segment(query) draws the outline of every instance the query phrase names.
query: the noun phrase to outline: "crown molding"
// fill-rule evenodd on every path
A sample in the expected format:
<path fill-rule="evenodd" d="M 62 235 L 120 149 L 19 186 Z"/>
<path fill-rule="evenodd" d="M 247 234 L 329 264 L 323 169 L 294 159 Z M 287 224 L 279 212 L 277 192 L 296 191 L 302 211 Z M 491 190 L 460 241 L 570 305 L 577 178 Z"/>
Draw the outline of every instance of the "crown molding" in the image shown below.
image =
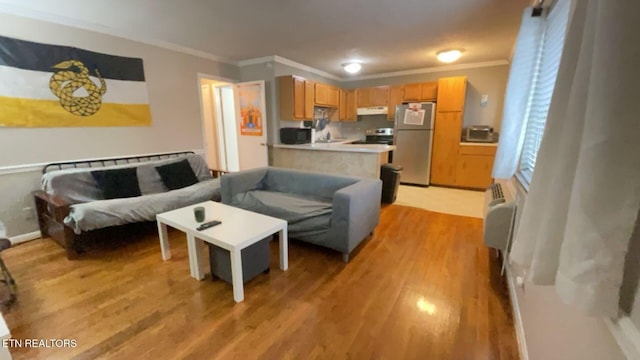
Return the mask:
<path fill-rule="evenodd" d="M 272 55 L 270 56 L 266 56 L 262 57 L 243 60 L 237 62 L 237 66 L 241 67 L 253 65 L 266 63 L 271 62 L 275 62 L 275 57 L 276 56 Z"/>
<path fill-rule="evenodd" d="M 340 81 L 344 81 L 345 79 L 321 70 L 299 63 L 279 56 L 274 54 L 274 61 L 278 62 L 278 63 L 296 68 L 316 74 L 333 80 Z"/>
<path fill-rule="evenodd" d="M 188 47 L 179 45 L 142 36 L 136 33 L 120 30 L 110 27 L 90 22 L 72 18 L 61 15 L 35 10 L 12 4 L 5 3 L 0 0 L 0 13 L 18 16 L 83 29 L 117 37 L 182 53 L 223 63 L 237 66 L 237 62 L 233 60 L 215 55 Z"/>
<path fill-rule="evenodd" d="M 344 81 L 345 79 L 324 71 L 320 70 L 286 58 L 276 55 L 262 57 L 244 60 L 238 62 L 237 65 L 241 67 L 271 62 L 279 63 L 280 64 L 285 65 L 322 76 L 333 80 L 340 81 Z"/>
<path fill-rule="evenodd" d="M 504 65 L 510 64 L 507 60 L 496 60 L 494 61 L 490 61 L 473 63 L 449 65 L 433 67 L 415 69 L 400 71 L 375 74 L 346 78 L 342 78 L 342 81 L 355 81 L 373 79 L 392 77 L 428 73 L 447 71 L 461 70 Z"/>

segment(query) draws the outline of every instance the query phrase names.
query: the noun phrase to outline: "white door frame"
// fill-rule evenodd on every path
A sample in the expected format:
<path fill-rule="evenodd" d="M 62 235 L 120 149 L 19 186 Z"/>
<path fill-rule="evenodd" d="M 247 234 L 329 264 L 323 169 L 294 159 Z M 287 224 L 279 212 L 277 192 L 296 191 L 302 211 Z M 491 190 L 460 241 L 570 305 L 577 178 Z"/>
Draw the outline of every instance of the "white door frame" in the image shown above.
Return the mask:
<path fill-rule="evenodd" d="M 216 76 L 198 72 L 197 77 L 198 99 L 200 104 L 202 137 L 202 144 L 201 148 L 205 155 L 206 162 L 213 159 L 207 159 L 208 155 L 206 145 L 206 128 L 205 121 L 204 106 L 202 98 L 201 80 L 209 80 L 229 83 L 230 85 L 239 82 L 236 80 L 227 78 L 219 76 Z M 217 134 L 218 129 L 216 128 L 216 124 L 214 124 L 214 128 Z M 220 159 L 215 160 L 219 163 Z M 217 117 L 217 114 L 214 116 Z"/>

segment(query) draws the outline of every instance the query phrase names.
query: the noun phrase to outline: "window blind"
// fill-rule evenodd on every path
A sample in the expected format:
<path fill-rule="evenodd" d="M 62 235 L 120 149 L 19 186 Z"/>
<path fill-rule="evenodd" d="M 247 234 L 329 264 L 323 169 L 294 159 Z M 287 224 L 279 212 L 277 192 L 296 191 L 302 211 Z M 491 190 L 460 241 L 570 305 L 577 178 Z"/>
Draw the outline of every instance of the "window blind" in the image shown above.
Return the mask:
<path fill-rule="evenodd" d="M 570 7 L 570 0 L 558 0 L 551 9 L 547 17 L 544 33 L 542 38 L 538 61 L 534 71 L 533 91 L 528 106 L 526 120 L 526 128 L 518 175 L 524 187 L 528 189 L 535 166 L 538 151 L 540 147 L 560 63 L 564 42 Z"/>

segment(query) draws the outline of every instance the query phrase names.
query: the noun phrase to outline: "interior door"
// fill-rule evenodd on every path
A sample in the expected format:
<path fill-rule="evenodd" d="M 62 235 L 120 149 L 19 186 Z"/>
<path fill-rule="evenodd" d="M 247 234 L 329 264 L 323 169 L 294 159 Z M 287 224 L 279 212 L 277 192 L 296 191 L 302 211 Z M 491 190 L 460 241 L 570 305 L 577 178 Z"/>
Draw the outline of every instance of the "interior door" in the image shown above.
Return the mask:
<path fill-rule="evenodd" d="M 238 83 L 234 85 L 236 114 L 238 155 L 239 161 L 239 169 L 243 170 L 260 167 L 268 166 L 268 150 L 266 145 L 267 133 L 266 103 L 265 96 L 265 85 L 264 81 L 253 81 L 251 82 Z"/>

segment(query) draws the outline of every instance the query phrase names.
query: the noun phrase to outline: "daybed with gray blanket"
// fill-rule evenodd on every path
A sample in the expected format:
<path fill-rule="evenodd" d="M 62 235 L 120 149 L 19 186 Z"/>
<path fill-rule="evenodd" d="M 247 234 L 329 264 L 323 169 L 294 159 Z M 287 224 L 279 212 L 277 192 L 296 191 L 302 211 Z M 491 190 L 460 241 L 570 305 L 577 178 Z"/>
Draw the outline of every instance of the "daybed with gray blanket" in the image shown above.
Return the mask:
<path fill-rule="evenodd" d="M 381 181 L 376 179 L 365 179 L 308 172 L 288 169 L 270 167 L 248 170 L 224 175 L 221 179 L 221 195 L 223 203 L 271 216 L 283 219 L 288 221 L 288 237 L 300 240 L 336 250 L 343 254 L 343 260 L 347 262 L 350 254 L 358 244 L 372 233 L 379 221 L 381 189 Z"/>
<path fill-rule="evenodd" d="M 69 258 L 73 258 L 79 249 L 76 241 L 78 236 L 92 231 L 121 225 L 155 220 L 156 214 L 208 200 L 220 200 L 220 188 L 219 179 L 212 178 L 205 162 L 201 156 L 192 154 L 174 158 L 101 167 L 63 169 L 44 173 L 42 180 L 42 190 L 35 193 L 36 204 L 40 229 L 43 235 L 52 237 L 65 247 Z M 129 185 L 136 189 L 130 191 L 126 189 Z"/>

